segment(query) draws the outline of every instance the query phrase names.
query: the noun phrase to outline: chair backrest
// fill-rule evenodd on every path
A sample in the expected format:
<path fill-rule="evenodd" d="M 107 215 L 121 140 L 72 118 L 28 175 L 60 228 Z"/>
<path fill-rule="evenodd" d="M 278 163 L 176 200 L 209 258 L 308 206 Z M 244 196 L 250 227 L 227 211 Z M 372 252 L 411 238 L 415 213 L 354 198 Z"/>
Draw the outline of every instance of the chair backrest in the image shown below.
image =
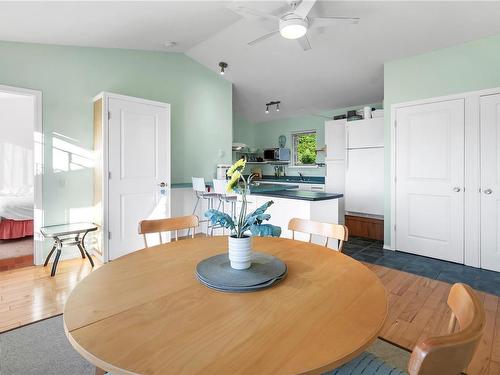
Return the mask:
<path fill-rule="evenodd" d="M 235 196 L 236 194 L 231 192 L 227 192 L 226 188 L 228 181 L 224 179 L 215 179 L 213 180 L 214 192 L 222 196 L 223 197 L 228 197 Z"/>
<path fill-rule="evenodd" d="M 227 180 L 223 179 L 213 179 L 213 182 L 214 192 L 218 194 L 224 195 L 226 194 L 226 190 Z"/>
<path fill-rule="evenodd" d="M 161 245 L 163 243 L 162 239 L 161 232 L 168 232 L 175 231 L 175 240 L 178 241 L 178 231 L 185 229 L 193 229 L 191 237 L 194 238 L 195 233 L 195 229 L 199 224 L 199 217 L 193 215 L 179 217 L 169 218 L 153 220 L 144 220 L 139 223 L 139 234 L 142 234 L 144 239 L 145 247 L 148 247 L 147 239 L 146 234 L 154 233 L 158 233 L 160 242 Z"/>
<path fill-rule="evenodd" d="M 205 192 L 206 190 L 206 186 L 205 181 L 203 177 L 192 177 L 192 182 L 193 190 L 197 191 L 198 192 Z"/>
<path fill-rule="evenodd" d="M 457 283 L 452 286 L 447 301 L 452 313 L 447 335 L 427 338 L 417 343 L 408 362 L 408 371 L 410 375 L 455 375 L 465 371 L 473 356 L 482 337 L 485 325 L 485 313 L 483 304 L 471 287 L 465 284 Z M 454 333 L 457 323 L 459 327 L 458 331 Z"/>
<path fill-rule="evenodd" d="M 317 235 L 325 237 L 326 239 L 324 246 L 328 246 L 328 239 L 333 239 L 338 240 L 338 251 L 342 251 L 344 241 L 348 241 L 348 229 L 346 226 L 337 224 L 324 223 L 298 218 L 292 218 L 288 225 L 288 229 L 292 231 L 292 239 L 295 239 L 295 231 L 309 234 L 309 241 L 310 243 L 313 235 Z"/>

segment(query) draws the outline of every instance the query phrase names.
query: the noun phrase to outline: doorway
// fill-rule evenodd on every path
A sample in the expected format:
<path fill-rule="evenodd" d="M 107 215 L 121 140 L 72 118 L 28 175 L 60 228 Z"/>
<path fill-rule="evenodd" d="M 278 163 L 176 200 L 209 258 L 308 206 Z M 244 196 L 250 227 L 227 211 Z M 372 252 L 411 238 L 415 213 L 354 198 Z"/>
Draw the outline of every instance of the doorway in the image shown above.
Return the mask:
<path fill-rule="evenodd" d="M 41 93 L 37 91 L 0 85 L 0 271 L 32 265 L 40 261 L 38 255 L 42 248 L 42 243 L 37 230 L 41 225 L 41 173 L 42 159 L 41 104 Z"/>

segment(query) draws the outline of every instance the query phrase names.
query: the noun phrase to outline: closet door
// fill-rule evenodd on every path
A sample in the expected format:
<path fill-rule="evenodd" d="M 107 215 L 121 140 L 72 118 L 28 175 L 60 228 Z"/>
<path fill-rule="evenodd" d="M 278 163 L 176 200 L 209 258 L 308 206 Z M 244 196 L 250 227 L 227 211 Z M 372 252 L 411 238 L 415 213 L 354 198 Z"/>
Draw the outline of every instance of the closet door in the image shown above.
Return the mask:
<path fill-rule="evenodd" d="M 460 263 L 464 262 L 464 196 L 463 192 L 464 180 L 464 100 L 460 99 L 406 107 L 397 109 L 396 116 L 396 249 L 403 251 Z"/>
<path fill-rule="evenodd" d="M 480 102 L 481 151 L 481 268 L 484 268 L 496 271 L 500 271 L 500 244 L 499 240 L 500 228 L 500 193 L 499 195 L 500 184 L 500 94 L 481 97 Z"/>

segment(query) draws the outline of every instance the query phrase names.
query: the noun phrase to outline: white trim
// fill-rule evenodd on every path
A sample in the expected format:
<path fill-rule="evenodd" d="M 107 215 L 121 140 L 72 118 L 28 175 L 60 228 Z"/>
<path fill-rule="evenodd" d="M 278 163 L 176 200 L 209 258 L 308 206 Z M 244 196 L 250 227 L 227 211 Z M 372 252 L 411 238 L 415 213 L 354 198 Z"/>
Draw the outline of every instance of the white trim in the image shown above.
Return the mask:
<path fill-rule="evenodd" d="M 44 225 L 43 196 L 44 152 L 44 144 L 43 125 L 42 110 L 43 106 L 42 101 L 42 92 L 38 90 L 29 89 L 4 85 L 0 85 L 0 91 L 10 93 L 33 96 L 35 98 L 34 109 L 34 124 L 33 129 L 34 137 L 33 141 L 36 142 L 35 133 L 39 133 L 41 147 L 34 147 L 34 206 L 35 210 L 34 221 L 34 264 L 37 265 L 43 264 L 44 259 L 44 239 L 39 229 Z M 37 165 L 37 160 L 40 161 Z M 39 173 L 37 175 L 37 168 Z"/>
<path fill-rule="evenodd" d="M 480 142 L 479 137 L 480 133 L 479 102 L 481 96 L 493 95 L 500 93 L 500 87 L 493 88 L 459 93 L 392 104 L 390 110 L 390 137 L 391 141 L 390 182 L 390 199 L 391 205 L 390 210 L 391 234 L 390 243 L 386 244 L 383 248 L 396 249 L 396 233 L 395 229 L 396 215 L 396 111 L 401 108 L 413 106 L 460 99 L 464 100 L 465 106 L 464 110 L 465 132 L 466 139 L 476 138 L 476 142 L 466 142 L 465 175 L 464 181 L 465 195 L 465 219 L 464 226 L 471 229 L 463 232 L 465 236 L 464 245 L 464 264 L 480 268 L 480 207 L 478 194 L 480 185 Z"/>
<path fill-rule="evenodd" d="M 112 98 L 114 99 L 118 99 L 130 101 L 145 104 L 157 106 L 165 108 L 170 109 L 170 104 L 162 102 L 146 99 L 129 96 L 118 94 L 107 92 L 101 92 L 93 98 L 93 102 L 101 98 L 107 97 L 106 98 L 108 99 Z"/>

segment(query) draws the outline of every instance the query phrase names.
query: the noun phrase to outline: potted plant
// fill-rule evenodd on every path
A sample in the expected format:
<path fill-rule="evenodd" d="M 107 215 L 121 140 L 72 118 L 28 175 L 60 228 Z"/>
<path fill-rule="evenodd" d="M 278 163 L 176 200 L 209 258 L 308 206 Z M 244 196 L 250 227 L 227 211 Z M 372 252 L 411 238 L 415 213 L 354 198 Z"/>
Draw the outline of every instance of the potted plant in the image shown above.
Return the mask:
<path fill-rule="evenodd" d="M 273 204 L 272 200 L 267 202 L 251 213 L 247 214 L 247 194 L 249 193 L 252 176 L 246 178 L 242 175 L 246 165 L 246 159 L 240 159 L 228 170 L 227 174 L 230 178 L 226 186 L 227 192 L 234 192 L 240 194 L 242 203 L 238 217 L 236 221 L 229 215 L 223 212 L 213 209 L 208 210 L 205 214 L 212 224 L 227 228 L 231 231 L 228 241 L 229 260 L 232 268 L 241 270 L 248 269 L 251 265 L 251 258 L 252 254 L 251 243 L 251 237 L 248 232 L 254 236 L 265 236 L 280 237 L 282 228 L 269 224 L 262 223 L 269 220 L 271 216 L 265 212 L 269 206 Z"/>

